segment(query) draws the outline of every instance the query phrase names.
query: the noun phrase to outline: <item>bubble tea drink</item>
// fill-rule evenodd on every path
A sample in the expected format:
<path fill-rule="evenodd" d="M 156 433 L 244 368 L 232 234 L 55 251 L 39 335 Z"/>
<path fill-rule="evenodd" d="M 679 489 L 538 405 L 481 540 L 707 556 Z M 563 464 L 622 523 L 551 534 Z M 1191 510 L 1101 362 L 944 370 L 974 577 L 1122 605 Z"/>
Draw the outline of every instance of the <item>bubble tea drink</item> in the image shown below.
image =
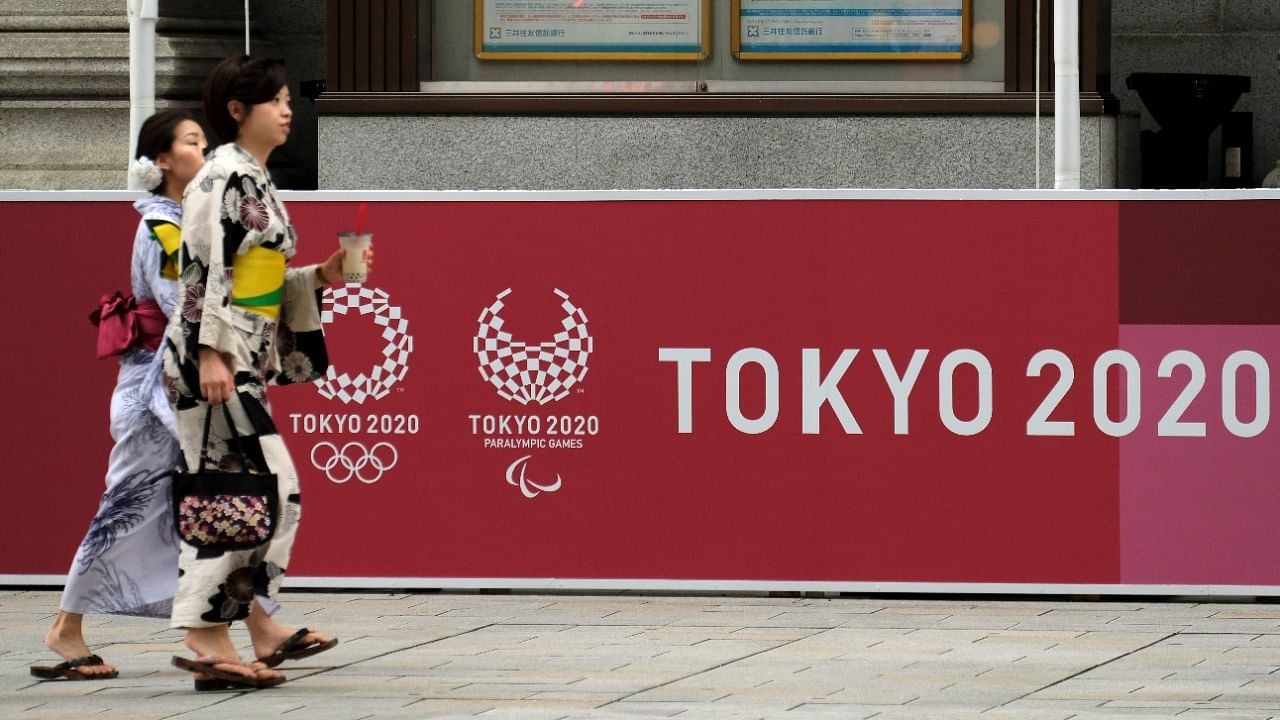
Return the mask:
<path fill-rule="evenodd" d="M 372 233 L 359 233 L 349 231 L 339 233 L 340 246 L 346 251 L 342 264 L 342 269 L 345 283 L 362 283 L 367 280 L 368 270 L 366 253 L 371 247 Z"/>

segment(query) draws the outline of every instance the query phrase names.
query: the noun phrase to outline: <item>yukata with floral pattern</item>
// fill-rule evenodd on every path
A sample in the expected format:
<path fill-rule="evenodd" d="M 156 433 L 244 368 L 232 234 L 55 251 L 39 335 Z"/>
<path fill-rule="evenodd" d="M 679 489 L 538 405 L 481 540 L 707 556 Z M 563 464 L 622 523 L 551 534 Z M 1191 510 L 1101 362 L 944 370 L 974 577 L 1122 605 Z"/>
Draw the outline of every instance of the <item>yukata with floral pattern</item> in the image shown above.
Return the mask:
<path fill-rule="evenodd" d="M 235 472 L 248 466 L 277 475 L 280 512 L 271 539 L 249 549 L 209 550 L 181 543 L 178 588 L 173 602 L 172 628 L 210 627 L 246 618 L 256 595 L 269 612 L 286 570 L 301 515 L 299 482 L 295 467 L 271 417 L 265 386 L 313 381 L 327 369 L 315 265 L 298 268 L 286 267 L 296 250 L 296 235 L 267 172 L 249 153 L 233 143 L 216 148 L 185 192 L 178 304 L 167 329 L 164 350 L 164 373 L 175 412 L 182 454 L 179 469 L 195 470 L 201 463 Z M 227 405 L 239 439 L 235 440 L 220 408 L 213 412 L 207 444 L 203 436 L 210 407 L 200 393 L 199 352 L 203 346 L 220 352 L 233 376 L 235 389 Z"/>
<path fill-rule="evenodd" d="M 105 490 L 98 510 L 78 550 L 67 578 L 61 604 L 63 611 L 82 614 L 105 613 L 167 618 L 175 590 L 178 547 L 169 501 L 171 472 L 179 451 L 173 414 L 161 380 L 161 356 L 141 344 L 135 344 L 120 355 L 120 367 L 110 406 L 110 432 L 115 443 L 109 456 Z M 183 208 L 171 199 L 157 195 L 138 200 L 134 206 L 142 216 L 133 243 L 131 263 L 131 292 L 136 302 L 155 301 L 164 315 L 172 317 L 176 301 L 176 283 L 161 276 L 166 256 L 157 233 L 176 235 Z"/>

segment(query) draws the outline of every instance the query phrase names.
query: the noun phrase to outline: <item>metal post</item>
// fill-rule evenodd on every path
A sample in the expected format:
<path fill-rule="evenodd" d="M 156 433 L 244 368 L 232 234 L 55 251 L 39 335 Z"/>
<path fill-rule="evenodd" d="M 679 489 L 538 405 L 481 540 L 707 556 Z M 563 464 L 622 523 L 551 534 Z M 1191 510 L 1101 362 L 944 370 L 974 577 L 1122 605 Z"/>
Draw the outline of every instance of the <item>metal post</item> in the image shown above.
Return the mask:
<path fill-rule="evenodd" d="M 133 190 L 143 190 L 127 171 L 128 163 L 132 161 L 137 149 L 137 138 L 142 123 L 155 112 L 155 30 L 158 17 L 158 0 L 128 0 L 128 15 L 130 30 L 130 103 L 129 152 L 126 164 L 127 188 Z"/>
<path fill-rule="evenodd" d="M 1055 189 L 1080 189 L 1080 103 L 1079 80 L 1079 0 L 1054 0 L 1055 120 Z"/>

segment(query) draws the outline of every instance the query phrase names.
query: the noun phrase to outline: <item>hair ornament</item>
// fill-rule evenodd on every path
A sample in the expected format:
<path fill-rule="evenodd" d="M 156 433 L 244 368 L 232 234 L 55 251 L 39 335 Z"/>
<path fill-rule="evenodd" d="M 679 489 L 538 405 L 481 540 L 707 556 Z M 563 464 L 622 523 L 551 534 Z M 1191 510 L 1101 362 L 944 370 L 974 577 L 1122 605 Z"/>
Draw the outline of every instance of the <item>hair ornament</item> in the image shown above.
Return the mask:
<path fill-rule="evenodd" d="M 135 179 L 148 191 L 153 191 L 163 183 L 164 179 L 162 170 L 156 166 L 150 158 L 143 156 L 131 162 L 130 169 L 130 174 Z"/>

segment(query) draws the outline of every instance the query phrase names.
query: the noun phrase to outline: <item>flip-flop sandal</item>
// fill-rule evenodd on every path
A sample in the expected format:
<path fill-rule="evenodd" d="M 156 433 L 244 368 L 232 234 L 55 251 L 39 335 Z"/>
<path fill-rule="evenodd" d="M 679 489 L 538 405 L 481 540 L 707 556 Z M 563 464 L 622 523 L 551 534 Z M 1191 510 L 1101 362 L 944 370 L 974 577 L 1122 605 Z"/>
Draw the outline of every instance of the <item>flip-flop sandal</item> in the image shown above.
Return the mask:
<path fill-rule="evenodd" d="M 301 659 L 312 656 L 332 648 L 338 644 L 339 640 L 335 638 L 324 641 L 303 642 L 304 637 L 314 632 L 306 628 L 301 628 L 279 646 L 275 652 L 267 656 L 257 658 L 257 661 L 262 663 L 269 668 L 273 668 L 285 661 Z"/>
<path fill-rule="evenodd" d="M 38 679 L 49 680 L 64 679 L 73 681 L 92 680 L 106 680 L 118 677 L 118 670 L 113 670 L 108 672 L 92 674 L 82 672 L 76 668 L 98 666 L 107 664 L 96 654 L 89 655 L 65 661 L 53 666 L 29 666 L 30 674 Z"/>
<path fill-rule="evenodd" d="M 176 667 L 203 676 L 195 680 L 197 690 L 226 689 L 222 687 L 215 687 L 212 681 L 220 681 L 226 685 L 244 689 L 261 689 L 277 686 L 286 682 L 286 678 L 282 677 L 267 679 L 251 677 L 230 671 L 219 669 L 216 665 L 242 665 L 235 659 L 212 658 L 199 658 L 192 660 L 178 656 L 172 656 L 172 664 Z"/>

